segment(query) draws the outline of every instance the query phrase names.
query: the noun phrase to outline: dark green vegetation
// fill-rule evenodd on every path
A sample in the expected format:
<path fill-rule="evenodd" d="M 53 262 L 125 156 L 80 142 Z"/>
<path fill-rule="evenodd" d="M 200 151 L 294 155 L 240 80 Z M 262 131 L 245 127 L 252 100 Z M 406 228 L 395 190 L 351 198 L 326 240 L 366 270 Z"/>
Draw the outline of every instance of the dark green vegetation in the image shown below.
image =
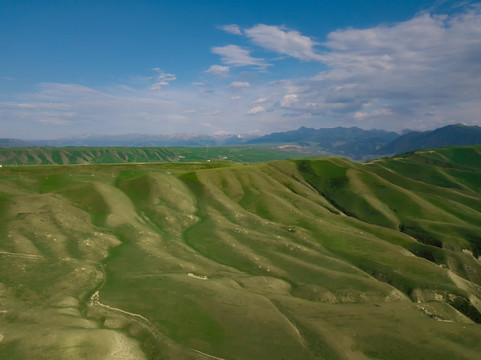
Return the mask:
<path fill-rule="evenodd" d="M 481 253 L 481 146 L 420 151 L 361 165 L 337 157 L 243 165 L 224 162 L 66 166 L 3 167 L 0 172 L 0 359 L 419 359 L 479 359 L 481 348 L 481 263 L 477 258 Z"/>
<path fill-rule="evenodd" d="M 45 165 L 102 164 L 131 163 L 174 162 L 218 161 L 251 162 L 258 162 L 305 157 L 307 155 L 293 153 L 270 147 L 234 146 L 217 146 L 215 147 L 173 147 L 169 148 L 159 147 L 45 147 L 15 148 L 0 148 L 0 164 L 7 165 Z"/>

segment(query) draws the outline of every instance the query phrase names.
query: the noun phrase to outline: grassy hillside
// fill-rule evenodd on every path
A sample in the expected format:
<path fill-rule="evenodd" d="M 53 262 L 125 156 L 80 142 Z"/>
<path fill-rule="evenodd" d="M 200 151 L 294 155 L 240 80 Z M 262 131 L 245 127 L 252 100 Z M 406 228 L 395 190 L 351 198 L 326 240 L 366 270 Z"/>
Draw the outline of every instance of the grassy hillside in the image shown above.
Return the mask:
<path fill-rule="evenodd" d="M 339 158 L 280 161 L 247 165 L 222 162 L 108 165 L 3 167 L 0 171 L 0 359 L 412 359 L 478 359 L 481 352 L 481 263 L 477 258 L 481 253 L 481 146 L 417 152 L 361 165 Z"/>
<path fill-rule="evenodd" d="M 18 148 L 0 148 L 0 164 L 7 165 L 42 165 L 105 164 L 128 163 L 175 162 L 216 161 L 221 160 L 239 162 L 262 162 L 275 160 L 299 158 L 306 155 L 292 153 L 269 147 L 231 146 L 217 146 L 215 147 L 173 147 L 169 148 L 161 147 L 40 147 Z"/>

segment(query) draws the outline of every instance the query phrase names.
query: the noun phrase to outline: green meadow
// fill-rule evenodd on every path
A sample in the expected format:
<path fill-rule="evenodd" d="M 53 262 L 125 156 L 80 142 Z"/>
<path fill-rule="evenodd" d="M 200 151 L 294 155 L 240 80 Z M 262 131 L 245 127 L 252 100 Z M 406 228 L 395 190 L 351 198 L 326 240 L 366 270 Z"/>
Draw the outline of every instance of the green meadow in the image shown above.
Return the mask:
<path fill-rule="evenodd" d="M 481 146 L 422 150 L 362 164 L 335 157 L 281 160 L 251 164 L 233 163 L 209 147 L 204 154 L 183 152 L 183 162 L 161 162 L 110 164 L 35 166 L 4 166 L 0 171 L 0 359 L 10 359 L 430 359 L 480 359 L 481 348 Z M 262 161 L 262 155 L 250 153 L 252 161 Z M 117 162 L 105 157 L 103 163 Z"/>
<path fill-rule="evenodd" d="M 0 164 L 7 165 L 75 165 L 98 164 L 139 163 L 181 162 L 217 161 L 244 162 L 242 163 L 263 162 L 275 160 L 290 159 L 305 157 L 309 155 L 286 151 L 272 146 L 239 146 L 185 147 L 80 147 L 37 147 L 15 148 L 0 148 Z"/>

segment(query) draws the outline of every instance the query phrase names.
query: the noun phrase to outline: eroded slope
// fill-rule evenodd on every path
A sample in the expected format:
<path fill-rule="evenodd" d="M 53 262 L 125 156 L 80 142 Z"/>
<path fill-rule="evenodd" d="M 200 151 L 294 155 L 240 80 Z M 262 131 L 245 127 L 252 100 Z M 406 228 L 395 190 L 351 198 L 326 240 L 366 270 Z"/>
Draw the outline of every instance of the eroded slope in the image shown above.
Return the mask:
<path fill-rule="evenodd" d="M 418 357 L 445 359 L 476 359 L 480 353 L 481 263 L 477 260 L 481 219 L 481 197 L 475 179 L 479 174 L 475 159 L 458 163 L 451 156 L 438 152 L 443 161 L 429 164 L 425 155 L 415 154 L 402 158 L 361 165 L 337 158 L 288 161 L 254 165 L 203 164 L 179 165 L 2 168 L 0 184 L 0 275 L 0 354 L 2 359 L 120 359 L 252 359 L 402 359 Z M 426 170 L 410 176 L 409 165 Z"/>

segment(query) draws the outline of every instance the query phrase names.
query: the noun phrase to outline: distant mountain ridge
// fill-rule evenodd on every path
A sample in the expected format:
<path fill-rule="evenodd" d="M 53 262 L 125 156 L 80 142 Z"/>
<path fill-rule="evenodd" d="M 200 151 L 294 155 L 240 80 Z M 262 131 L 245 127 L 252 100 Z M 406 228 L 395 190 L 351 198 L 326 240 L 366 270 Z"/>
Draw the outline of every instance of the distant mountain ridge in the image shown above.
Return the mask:
<path fill-rule="evenodd" d="M 421 132 L 414 131 L 403 135 L 395 139 L 378 150 L 376 154 L 398 154 L 424 148 L 436 148 L 448 146 L 464 146 L 481 144 L 481 127 L 475 126 L 469 126 L 461 124 L 456 124 L 454 125 L 450 125 L 429 131 Z"/>
<path fill-rule="evenodd" d="M 352 127 L 348 128 L 342 127 L 313 129 L 311 128 L 302 127 L 297 130 L 274 133 L 247 141 L 250 144 L 258 144 L 295 143 L 303 147 L 306 152 L 319 155 L 339 155 L 344 156 L 358 160 L 366 156 L 373 154 L 382 147 L 393 140 L 400 136 L 398 133 L 374 129 L 370 130 L 364 130 L 357 127 Z"/>
<path fill-rule="evenodd" d="M 45 140 L 36 140 L 35 144 L 41 146 L 116 146 L 139 147 L 158 147 L 181 146 L 208 146 L 232 145 L 241 143 L 246 140 L 246 136 L 236 135 L 221 135 L 211 136 L 199 133 L 180 133 L 178 134 L 160 135 L 138 134 L 102 135 L 88 135 L 76 137 Z"/>
<path fill-rule="evenodd" d="M 276 132 L 262 136 L 229 134 L 223 135 L 210 135 L 195 133 L 185 133 L 165 135 L 135 134 L 109 135 L 88 135 L 76 137 L 46 140 L 36 140 L 0 139 L 0 147 L 8 148 L 33 147 L 61 147 L 65 146 L 116 147 L 192 147 L 244 145 L 277 148 L 281 150 L 312 156 L 321 156 L 330 155 L 341 156 L 357 160 L 367 160 L 382 156 L 402 153 L 424 148 L 436 148 L 448 146 L 463 146 L 481 144 L 481 127 L 455 124 L 424 132 L 404 130 L 400 133 L 374 129 L 366 130 L 355 127 L 322 128 L 318 129 L 302 127 L 296 130 L 281 132 Z"/>
<path fill-rule="evenodd" d="M 0 138 L 0 147 L 8 148 L 17 147 L 27 147 L 35 145 L 31 142 L 26 141 L 18 139 L 4 138 Z"/>

